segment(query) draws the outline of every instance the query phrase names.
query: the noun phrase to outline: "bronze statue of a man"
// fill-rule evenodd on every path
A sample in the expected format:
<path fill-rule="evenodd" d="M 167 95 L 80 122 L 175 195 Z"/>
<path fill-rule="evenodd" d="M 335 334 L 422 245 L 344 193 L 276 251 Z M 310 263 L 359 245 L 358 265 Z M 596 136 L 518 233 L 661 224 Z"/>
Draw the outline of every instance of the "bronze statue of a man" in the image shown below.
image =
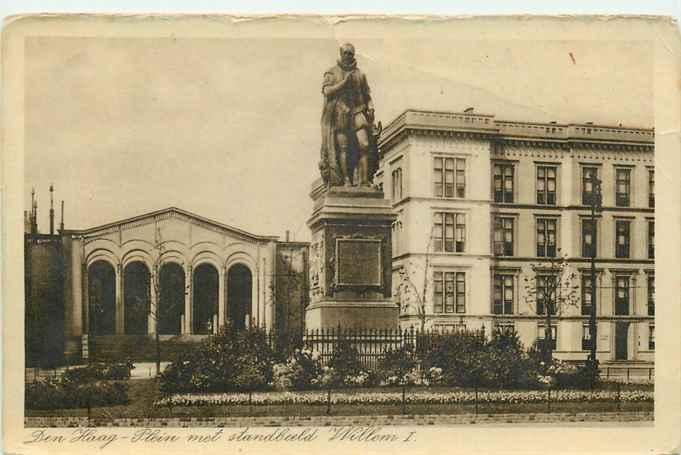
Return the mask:
<path fill-rule="evenodd" d="M 321 120 L 322 138 L 320 170 L 324 181 L 329 186 L 369 185 L 375 159 L 369 155 L 375 151 L 374 109 L 366 76 L 357 67 L 353 44 L 345 43 L 340 48 L 340 58 L 335 66 L 325 72 L 322 87 L 324 99 L 323 111 Z"/>

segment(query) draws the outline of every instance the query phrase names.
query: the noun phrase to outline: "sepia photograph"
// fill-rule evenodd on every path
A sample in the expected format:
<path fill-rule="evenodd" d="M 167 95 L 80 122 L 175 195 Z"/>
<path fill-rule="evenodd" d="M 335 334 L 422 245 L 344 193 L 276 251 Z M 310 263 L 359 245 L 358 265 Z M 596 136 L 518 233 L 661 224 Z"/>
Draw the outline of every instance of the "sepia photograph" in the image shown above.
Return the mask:
<path fill-rule="evenodd" d="M 23 207 L 22 253 L 11 264 L 23 264 L 21 300 L 12 301 L 24 339 L 4 354 L 23 375 L 22 389 L 4 391 L 23 395 L 23 444 L 77 441 L 115 450 L 121 436 L 96 431 L 114 427 L 132 428 L 126 441 L 173 442 L 173 428 L 216 428 L 205 436 L 244 443 L 324 440 L 329 442 L 406 443 L 419 435 L 399 428 L 477 426 L 654 429 L 657 408 L 656 379 L 668 366 L 656 353 L 656 306 L 678 301 L 678 294 L 656 300 L 656 250 L 656 208 L 667 232 L 678 230 L 678 220 L 665 219 L 665 200 L 656 189 L 656 174 L 671 178 L 657 163 L 656 45 L 642 21 L 632 19 L 607 25 L 622 32 L 631 22 L 634 33 L 586 38 L 565 19 L 502 22 L 507 34 L 476 33 L 476 20 L 433 21 L 430 28 L 405 20 L 359 20 L 336 29 L 326 17 L 288 17 L 234 20 L 207 16 L 185 21 L 175 18 L 36 17 L 6 27 L 8 37 L 21 28 L 21 148 L 16 156 L 20 187 L 12 207 Z M 561 25 L 571 30 L 531 38 L 538 26 Z M 48 429 L 79 429 L 58 442 Z"/>

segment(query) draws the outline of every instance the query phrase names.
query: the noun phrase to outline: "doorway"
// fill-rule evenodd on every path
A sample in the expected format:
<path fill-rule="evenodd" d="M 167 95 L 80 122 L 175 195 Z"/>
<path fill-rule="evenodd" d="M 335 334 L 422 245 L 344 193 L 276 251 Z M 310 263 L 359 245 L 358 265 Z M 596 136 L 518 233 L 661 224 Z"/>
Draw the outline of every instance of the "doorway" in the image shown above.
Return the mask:
<path fill-rule="evenodd" d="M 248 267 L 241 264 L 237 264 L 229 268 L 227 281 L 228 285 L 228 293 L 227 297 L 228 303 L 227 316 L 231 324 L 238 329 L 243 329 L 246 325 L 246 315 L 250 318 L 252 301 L 252 275 Z"/>
<path fill-rule="evenodd" d="M 628 360 L 628 340 L 629 322 L 616 322 L 615 329 L 615 360 Z"/>

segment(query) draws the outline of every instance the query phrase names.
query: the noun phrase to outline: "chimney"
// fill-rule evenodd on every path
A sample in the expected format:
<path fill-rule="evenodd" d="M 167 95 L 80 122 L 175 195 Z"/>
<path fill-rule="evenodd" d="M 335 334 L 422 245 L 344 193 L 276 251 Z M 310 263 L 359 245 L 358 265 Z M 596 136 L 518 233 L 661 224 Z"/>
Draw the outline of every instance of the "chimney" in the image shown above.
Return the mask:
<path fill-rule="evenodd" d="M 31 197 L 32 208 L 31 223 L 31 228 L 30 230 L 31 234 L 36 234 L 38 233 L 37 224 L 37 201 L 35 198 L 35 190 L 36 189 L 32 188 Z"/>
<path fill-rule="evenodd" d="M 289 242 L 290 236 L 290 232 L 291 231 L 287 230 L 285 232 L 285 241 L 288 242 Z"/>
<path fill-rule="evenodd" d="M 52 183 L 49 188 L 50 196 L 50 209 L 49 213 L 50 223 L 49 227 L 50 229 L 49 231 L 50 235 L 54 235 L 54 214 L 53 195 L 54 189 Z"/>
<path fill-rule="evenodd" d="M 59 230 L 60 232 L 64 231 L 64 200 L 61 200 L 61 209 L 60 226 Z"/>

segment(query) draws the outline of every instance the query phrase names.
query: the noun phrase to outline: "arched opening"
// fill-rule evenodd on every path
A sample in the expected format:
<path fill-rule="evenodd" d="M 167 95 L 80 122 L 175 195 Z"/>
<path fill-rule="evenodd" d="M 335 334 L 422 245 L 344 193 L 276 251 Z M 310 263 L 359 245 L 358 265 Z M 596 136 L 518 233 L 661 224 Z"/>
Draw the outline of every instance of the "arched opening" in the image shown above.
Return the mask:
<path fill-rule="evenodd" d="M 157 303 L 157 329 L 159 334 L 177 335 L 181 333 L 182 316 L 184 313 L 184 306 L 186 289 L 185 282 L 185 273 L 182 267 L 176 263 L 167 263 L 162 266 L 159 273 L 160 293 L 159 299 Z"/>
<path fill-rule="evenodd" d="M 111 335 L 115 333 L 115 328 L 116 312 L 115 308 L 116 296 L 116 280 L 115 271 L 112 265 L 105 261 L 101 260 L 93 263 L 88 269 L 88 295 L 89 333 L 92 335 Z"/>
<path fill-rule="evenodd" d="M 245 265 L 237 264 L 229 268 L 227 281 L 228 285 L 228 308 L 227 313 L 230 323 L 237 328 L 244 328 L 246 324 L 246 315 L 250 319 L 252 303 L 252 275 L 249 269 Z"/>
<path fill-rule="evenodd" d="M 217 269 L 213 266 L 209 264 L 202 264 L 194 269 L 193 298 L 193 333 L 198 334 L 209 334 L 213 332 L 213 328 L 216 320 L 215 317 L 218 311 L 219 277 Z"/>
<path fill-rule="evenodd" d="M 147 333 L 148 329 L 148 317 L 150 305 L 150 275 L 149 270 L 145 263 L 138 260 L 127 265 L 124 270 L 123 285 L 124 283 L 125 309 L 124 313 L 125 319 L 124 327 L 126 334 L 137 335 L 142 335 Z"/>

